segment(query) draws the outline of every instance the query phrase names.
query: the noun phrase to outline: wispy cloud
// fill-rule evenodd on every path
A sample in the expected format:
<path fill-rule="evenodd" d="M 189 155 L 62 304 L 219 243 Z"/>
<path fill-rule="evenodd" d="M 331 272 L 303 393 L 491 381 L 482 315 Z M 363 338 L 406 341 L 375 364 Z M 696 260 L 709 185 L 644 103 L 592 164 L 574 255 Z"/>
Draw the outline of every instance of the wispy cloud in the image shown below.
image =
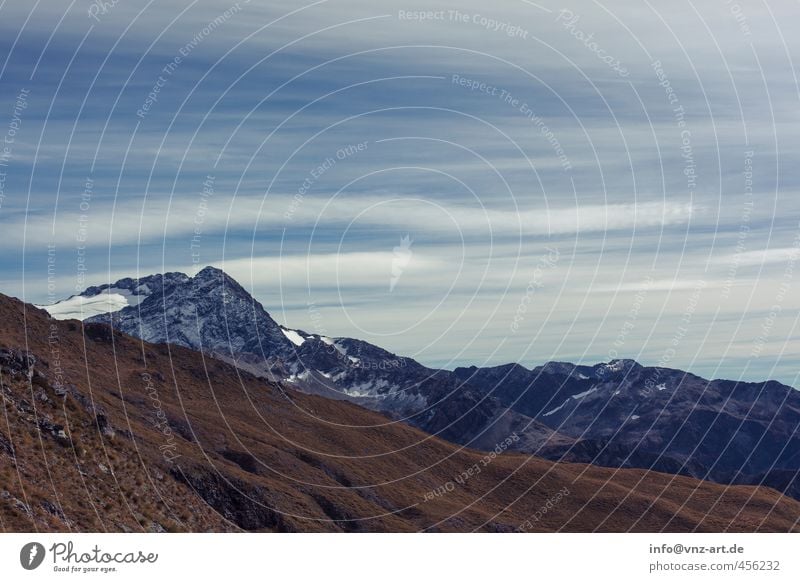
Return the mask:
<path fill-rule="evenodd" d="M 786 293 L 781 266 L 792 260 L 800 178 L 793 161 L 798 151 L 797 88 L 791 73 L 800 39 L 790 28 L 797 8 L 787 3 L 743 7 L 738 17 L 725 2 L 695 2 L 690 13 L 680 4 L 633 3 L 622 11 L 584 1 L 567 8 L 580 17 L 580 29 L 631 73 L 622 78 L 557 20 L 562 4 L 445 0 L 436 7 L 444 17 L 420 21 L 399 13 L 432 9 L 426 0 L 335 0 L 300 5 L 289 0 L 250 0 L 185 55 L 143 120 L 136 115 L 168 63 L 205 27 L 234 3 L 211 0 L 160 2 L 124 0 L 92 20 L 84 3 L 50 0 L 41 3 L 5 2 L 0 10 L 0 42 L 7 65 L 0 80 L 0 100 L 9 106 L 22 86 L 32 91 L 2 184 L 0 279 L 8 289 L 45 299 L 46 243 L 59 245 L 56 282 L 69 295 L 79 283 L 76 246 L 86 244 L 86 284 L 132 275 L 218 264 L 240 279 L 273 311 L 287 308 L 287 324 L 303 327 L 309 296 L 320 308 L 331 333 L 363 336 L 364 328 L 397 352 L 418 354 L 425 362 L 537 361 L 604 356 L 630 314 L 643 278 L 652 278 L 626 347 L 628 354 L 657 361 L 671 340 L 698 279 L 706 283 L 693 318 L 703 323 L 686 332 L 674 364 L 689 368 L 700 355 L 707 370 L 737 341 L 747 346 L 763 324 L 763 311 L 782 297 L 782 314 L 772 329 L 770 347 L 796 335 L 791 316 L 800 306 L 797 293 Z M 544 285 L 532 295 L 525 328 L 512 339 L 505 332 L 533 278 Z M 369 141 L 367 150 L 341 160 L 305 189 L 305 179 L 343 146 Z M 538 278 L 533 274 L 547 244 L 559 247 L 559 264 Z M 395 248 L 404 235 L 413 241 L 413 255 L 391 288 L 400 261 Z M 90 174 L 96 183 L 88 208 L 81 209 L 81 187 Z M 203 201 L 199 190 L 208 173 L 216 176 L 214 195 Z M 727 368 L 752 374 L 739 349 Z M 668 94 L 651 64 L 659 59 L 674 94 Z M 0 137 L 8 128 L 10 107 L 0 108 Z M 697 173 L 695 183 L 687 177 L 687 144 Z M 380 336 L 410 323 L 418 324 L 411 333 Z M 191 244 L 198 238 L 202 256 L 193 264 Z M 481 16 L 501 24 L 495 29 L 482 24 Z M 513 25 L 528 35 L 504 34 Z M 755 268 L 768 266 L 756 282 Z"/>
<path fill-rule="evenodd" d="M 748 251 L 737 254 L 730 255 L 725 258 L 726 262 L 743 266 L 754 266 L 783 264 L 800 259 L 800 248 L 796 247 L 788 247 L 786 248 L 778 248 Z"/>
<path fill-rule="evenodd" d="M 16 215 L 0 220 L 7 245 L 20 246 L 24 243 L 42 245 L 51 242 L 70 245 L 81 233 L 87 245 L 103 247 L 141 242 L 145 244 L 166 240 L 189 239 L 196 233 L 245 236 L 283 229 L 322 227 L 328 230 L 364 227 L 374 228 L 385 227 L 435 233 L 454 239 L 467 235 L 484 235 L 502 238 L 524 235 L 541 236 L 656 228 L 688 223 L 697 211 L 691 204 L 673 203 L 613 204 L 515 210 L 424 199 L 395 198 L 391 196 L 350 196 L 335 198 L 306 198 L 300 205 L 289 195 L 270 195 L 265 198 L 218 196 L 204 203 L 200 198 L 181 198 L 171 201 L 165 196 L 152 197 L 145 202 L 127 196 L 115 205 L 97 204 L 85 213 L 76 211 L 60 212 L 55 217 L 43 215 Z"/>

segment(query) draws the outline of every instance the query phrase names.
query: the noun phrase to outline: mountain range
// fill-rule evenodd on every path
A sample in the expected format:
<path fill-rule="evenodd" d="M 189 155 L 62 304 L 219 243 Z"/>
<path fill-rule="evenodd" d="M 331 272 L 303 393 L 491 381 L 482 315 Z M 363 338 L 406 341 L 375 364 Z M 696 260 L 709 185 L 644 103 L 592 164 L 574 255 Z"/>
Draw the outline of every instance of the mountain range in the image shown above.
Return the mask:
<path fill-rule="evenodd" d="M 161 531 L 460 531 L 747 531 L 797 531 L 800 503 L 765 487 L 719 485 L 686 477 L 634 469 L 611 469 L 582 464 L 555 462 L 510 450 L 516 439 L 513 432 L 496 443 L 491 453 L 464 448 L 350 402 L 309 394 L 261 377 L 199 351 L 168 343 L 148 343 L 101 323 L 56 320 L 35 307 L 0 294 L 0 387 L 4 414 L 0 429 L 0 528 L 4 531 L 72 532 Z"/>
<path fill-rule="evenodd" d="M 754 383 L 704 379 L 680 370 L 643 366 L 632 360 L 615 360 L 590 366 L 553 362 L 530 369 L 515 363 L 493 367 L 464 367 L 452 371 L 434 369 L 361 340 L 329 336 L 280 326 L 251 294 L 219 268 L 207 267 L 192 277 L 178 272 L 120 281 L 95 288 L 46 308 L 56 318 L 87 316 L 86 323 L 105 323 L 146 342 L 172 344 L 203 352 L 283 387 L 352 403 L 379 412 L 455 444 L 488 451 L 510 433 L 518 436 L 509 449 L 558 461 L 572 461 L 603 466 L 648 469 L 727 484 L 765 484 L 800 500 L 800 391 L 773 381 Z"/>

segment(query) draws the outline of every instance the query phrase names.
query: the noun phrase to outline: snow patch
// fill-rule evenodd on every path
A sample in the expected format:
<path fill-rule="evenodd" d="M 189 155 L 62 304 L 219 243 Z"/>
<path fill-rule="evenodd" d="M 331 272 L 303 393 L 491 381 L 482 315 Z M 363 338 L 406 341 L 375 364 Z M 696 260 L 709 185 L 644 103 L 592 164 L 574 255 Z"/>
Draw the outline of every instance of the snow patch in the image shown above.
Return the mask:
<path fill-rule="evenodd" d="M 583 398 L 587 396 L 592 393 L 597 391 L 597 387 L 594 387 L 588 390 L 572 396 L 571 398 L 575 400 L 578 400 Z"/>
<path fill-rule="evenodd" d="M 344 355 L 348 354 L 347 353 L 346 349 L 339 345 L 332 339 L 328 337 L 324 336 L 319 336 L 321 341 L 327 345 L 335 348 L 340 354 Z"/>
<path fill-rule="evenodd" d="M 389 392 L 393 393 L 393 396 L 398 396 L 394 394 L 397 390 L 396 386 L 391 387 L 388 381 L 382 378 L 377 381 L 368 381 L 352 385 L 348 388 L 343 389 L 344 394 L 354 397 L 366 397 L 384 399 L 386 395 L 379 392 L 381 389 L 390 388 Z"/>
<path fill-rule="evenodd" d="M 129 289 L 114 288 L 110 288 L 102 292 L 104 293 L 121 295 L 126 298 L 129 306 L 138 306 L 149 294 L 149 287 L 146 292 L 134 294 Z"/>
<path fill-rule="evenodd" d="M 298 347 L 305 343 L 305 340 L 297 331 L 283 328 L 281 330 L 288 340 Z"/>
<path fill-rule="evenodd" d="M 343 389 L 343 393 L 348 396 L 353 397 L 372 397 L 374 396 L 371 392 L 367 391 L 361 391 L 356 388 L 352 388 L 350 389 Z"/>
<path fill-rule="evenodd" d="M 37 306 L 47 311 L 54 319 L 61 320 L 74 319 L 83 320 L 97 315 L 119 311 L 129 305 L 128 299 L 120 293 L 104 293 L 89 297 L 77 295 L 51 305 Z"/>
<path fill-rule="evenodd" d="M 542 415 L 543 417 L 547 417 L 557 412 L 563 408 L 568 404 L 570 399 L 568 398 L 559 406 L 547 412 Z"/>
<path fill-rule="evenodd" d="M 117 312 L 129 306 L 138 306 L 151 292 L 147 285 L 139 285 L 135 293 L 127 289 L 113 287 L 107 288 L 97 294 L 92 296 L 76 295 L 50 305 L 36 305 L 44 309 L 55 319 L 60 320 L 73 319 L 84 320 L 97 315 Z"/>
<path fill-rule="evenodd" d="M 293 374 L 287 377 L 286 381 L 293 383 L 300 381 L 304 381 L 308 379 L 311 375 L 310 370 L 305 370 L 298 374 Z"/>

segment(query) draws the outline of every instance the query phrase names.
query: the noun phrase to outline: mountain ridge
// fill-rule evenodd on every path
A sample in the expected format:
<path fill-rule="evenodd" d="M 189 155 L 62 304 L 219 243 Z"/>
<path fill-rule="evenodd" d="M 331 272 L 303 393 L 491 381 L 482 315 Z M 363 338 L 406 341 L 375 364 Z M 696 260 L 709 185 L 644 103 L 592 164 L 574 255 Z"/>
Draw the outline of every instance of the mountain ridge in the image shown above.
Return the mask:
<path fill-rule="evenodd" d="M 90 532 L 141 531 L 406 531 L 499 532 L 522 531 L 797 531 L 800 504 L 766 487 L 728 486 L 633 469 L 615 470 L 578 464 L 553 462 L 501 449 L 493 455 L 459 447 L 355 405 L 303 393 L 258 378 L 227 363 L 180 346 L 148 343 L 101 324 L 54 320 L 45 312 L 0 294 L 0 386 L 6 419 L 0 429 L 0 528 L 4 531 Z M 555 506 L 553 497 L 566 490 Z"/>
<path fill-rule="evenodd" d="M 800 499 L 800 456 L 786 453 L 800 448 L 800 438 L 794 429 L 800 424 L 800 391 L 773 381 L 753 383 L 705 379 L 682 370 L 644 366 L 629 358 L 591 365 L 551 362 L 531 368 L 515 363 L 479 368 L 475 366 L 440 371 L 358 339 L 329 337 L 281 326 L 240 284 L 220 270 L 209 266 L 192 278 L 179 272 L 88 288 L 85 297 L 92 298 L 107 292 L 127 291 L 133 295 L 145 284 L 148 296 L 112 313 L 90 317 L 86 322 L 103 322 L 148 341 L 164 341 L 207 352 L 242 369 L 299 390 L 357 404 L 384 413 L 451 442 L 485 450 L 491 449 L 499 433 L 514 432 L 520 436 L 511 448 L 555 460 L 577 461 L 612 467 L 633 467 L 662 470 L 723 483 L 769 483 Z"/>

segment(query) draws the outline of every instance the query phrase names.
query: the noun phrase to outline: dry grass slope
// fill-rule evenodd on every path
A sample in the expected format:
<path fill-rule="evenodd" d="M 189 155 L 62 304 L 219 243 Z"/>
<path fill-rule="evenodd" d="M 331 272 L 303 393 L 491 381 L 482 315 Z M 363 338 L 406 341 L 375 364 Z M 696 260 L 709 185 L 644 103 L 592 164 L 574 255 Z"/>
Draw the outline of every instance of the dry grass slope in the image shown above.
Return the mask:
<path fill-rule="evenodd" d="M 0 341 L 3 408 L 0 420 L 0 530 L 18 531 L 514 531 L 524 524 L 531 531 L 797 531 L 800 504 L 767 488 L 731 487 L 639 470 L 614 470 L 575 464 L 557 464 L 534 457 L 505 453 L 483 466 L 484 453 L 465 450 L 355 405 L 297 393 L 249 376 L 224 363 L 178 347 L 146 344 L 102 326 L 50 320 L 45 312 L 0 295 Z M 459 483 L 456 477 L 477 464 L 480 471 Z"/>

